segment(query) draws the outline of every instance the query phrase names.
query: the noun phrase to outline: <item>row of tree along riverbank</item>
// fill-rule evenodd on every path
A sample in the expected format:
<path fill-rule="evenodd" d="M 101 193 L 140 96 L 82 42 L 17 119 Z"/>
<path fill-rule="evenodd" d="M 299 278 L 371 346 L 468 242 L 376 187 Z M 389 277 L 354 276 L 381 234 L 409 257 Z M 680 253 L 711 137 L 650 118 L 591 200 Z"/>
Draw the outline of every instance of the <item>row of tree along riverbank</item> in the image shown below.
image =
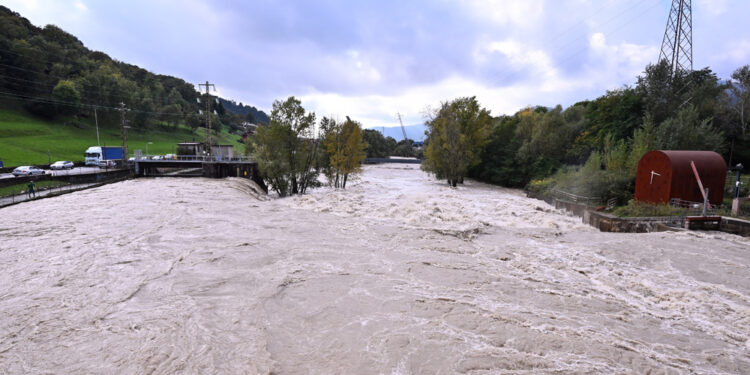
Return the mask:
<path fill-rule="evenodd" d="M 739 67 L 728 80 L 722 81 L 709 69 L 671 72 L 667 61 L 647 66 L 634 85 L 610 91 L 597 99 L 582 101 L 564 109 L 559 105 L 553 108 L 541 106 L 525 108 L 513 115 L 492 116 L 474 97 L 464 97 L 443 103 L 426 117 L 427 137 L 425 141 L 423 169 L 455 187 L 467 176 L 509 187 L 524 188 L 537 194 L 560 191 L 601 201 L 613 201 L 624 205 L 633 197 L 635 175 L 638 162 L 645 153 L 655 149 L 716 151 L 723 155 L 728 165 L 738 162 L 750 163 L 750 135 L 747 130 L 750 117 L 750 66 Z M 370 152 L 385 149 L 372 130 L 362 130 L 361 124 L 349 118 L 342 122 L 324 117 L 315 132 L 315 114 L 306 112 L 298 99 L 292 98 L 274 103 L 269 126 L 261 126 L 247 144 L 247 152 L 255 157 L 268 183 L 281 196 L 303 193 L 309 188 L 319 185 L 318 177 L 322 172 L 332 186 L 345 188 L 349 175 L 357 172 L 365 156 L 383 157 Z"/>
<path fill-rule="evenodd" d="M 633 87 L 628 86 L 608 92 L 597 99 L 579 102 L 567 108 L 529 107 L 509 116 L 491 117 L 488 111 L 480 106 L 474 97 L 457 99 L 443 104 L 427 118 L 428 131 L 423 168 L 454 186 L 466 176 L 509 187 L 523 188 L 540 195 L 561 191 L 601 202 L 614 200 L 618 204 L 625 204 L 632 199 L 638 162 L 645 153 L 653 149 L 715 151 L 723 155 L 728 166 L 750 162 L 750 135 L 747 128 L 750 117 L 750 66 L 739 67 L 727 81 L 720 81 L 710 69 L 670 72 L 669 64 L 663 61 L 655 65 L 648 65 Z M 748 194 L 748 187 L 743 187 L 742 195 Z"/>

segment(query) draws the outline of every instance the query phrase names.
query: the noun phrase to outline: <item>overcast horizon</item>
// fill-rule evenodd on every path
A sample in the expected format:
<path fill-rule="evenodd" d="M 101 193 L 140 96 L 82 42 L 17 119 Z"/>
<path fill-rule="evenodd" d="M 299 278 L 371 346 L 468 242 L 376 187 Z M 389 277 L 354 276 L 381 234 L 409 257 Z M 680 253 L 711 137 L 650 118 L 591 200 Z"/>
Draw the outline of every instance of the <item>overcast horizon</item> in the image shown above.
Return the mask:
<path fill-rule="evenodd" d="M 0 2 L 38 26 L 54 24 L 80 39 L 89 49 L 103 51 L 115 59 L 141 67 L 155 73 L 176 76 L 194 84 L 208 80 L 216 84 L 219 95 L 269 112 L 273 101 L 294 95 L 319 116 L 352 117 L 367 127 L 398 126 L 397 111 L 403 115 L 405 125 L 422 123 L 424 110 L 460 96 L 474 96 L 495 115 L 511 114 L 528 105 L 565 106 L 603 95 L 608 90 L 633 84 L 646 65 L 658 59 L 671 0 L 602 1 L 568 0 L 556 2 L 539 0 L 431 2 L 258 1 L 248 4 L 234 0 L 218 6 L 202 0 L 148 2 L 140 0 L 124 3 L 84 0 L 4 0 Z M 697 0 L 693 2 L 694 68 L 710 67 L 721 79 L 727 79 L 735 69 L 750 62 L 750 30 L 741 26 L 750 10 L 750 2 Z"/>

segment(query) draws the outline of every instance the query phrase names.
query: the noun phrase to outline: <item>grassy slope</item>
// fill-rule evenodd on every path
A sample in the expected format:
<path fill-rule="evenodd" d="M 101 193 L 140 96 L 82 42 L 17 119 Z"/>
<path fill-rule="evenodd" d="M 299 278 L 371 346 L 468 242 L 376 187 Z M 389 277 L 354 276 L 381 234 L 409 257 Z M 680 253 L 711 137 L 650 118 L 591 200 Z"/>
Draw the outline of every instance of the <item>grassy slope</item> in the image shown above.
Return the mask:
<path fill-rule="evenodd" d="M 46 164 L 50 161 L 62 160 L 83 161 L 83 153 L 88 147 L 97 145 L 95 126 L 90 126 L 84 129 L 66 125 L 61 121 L 39 119 L 16 111 L 0 109 L 0 158 L 6 167 L 30 164 Z M 141 149 L 145 155 L 147 141 L 154 143 L 147 147 L 150 154 L 176 153 L 176 143 L 196 140 L 202 141 L 206 130 L 200 127 L 195 133 L 181 124 L 177 129 L 158 126 L 153 130 L 146 132 L 130 129 L 128 136 L 128 149 L 131 157 L 135 149 Z M 99 128 L 102 145 L 121 146 L 121 141 L 119 128 Z M 225 129 L 215 139 L 222 144 L 233 144 L 236 152 L 241 152 L 244 148 L 238 141 L 239 136 L 228 134 Z"/>

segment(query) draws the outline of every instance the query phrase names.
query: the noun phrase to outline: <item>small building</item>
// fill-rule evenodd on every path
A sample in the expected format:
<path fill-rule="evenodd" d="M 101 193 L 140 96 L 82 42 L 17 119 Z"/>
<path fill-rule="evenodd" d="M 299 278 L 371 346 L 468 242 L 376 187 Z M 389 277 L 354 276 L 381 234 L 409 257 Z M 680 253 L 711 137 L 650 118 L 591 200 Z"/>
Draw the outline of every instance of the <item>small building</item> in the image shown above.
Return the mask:
<path fill-rule="evenodd" d="M 198 156 L 203 154 L 204 148 L 204 144 L 199 142 L 183 142 L 177 144 L 177 155 L 186 156 Z"/>
<path fill-rule="evenodd" d="M 206 149 L 204 143 L 196 142 L 184 142 L 182 143 L 178 143 L 178 155 L 183 156 L 203 156 Z M 217 160 L 226 160 L 234 158 L 233 145 L 216 145 L 216 144 L 211 147 L 211 156 Z"/>
<path fill-rule="evenodd" d="M 724 159 L 717 153 L 710 151 L 673 151 L 657 150 L 646 153 L 639 162 L 636 176 L 635 197 L 636 201 L 652 203 L 669 203 L 670 199 L 676 198 L 681 200 L 695 202 L 703 202 L 703 197 L 697 180 L 691 164 L 693 161 L 704 188 L 709 188 L 708 200 L 711 204 L 718 205 L 722 203 L 727 170 Z"/>
<path fill-rule="evenodd" d="M 213 157 L 217 160 L 226 160 L 234 158 L 233 151 L 233 145 L 213 145 L 211 148 L 211 153 Z"/>

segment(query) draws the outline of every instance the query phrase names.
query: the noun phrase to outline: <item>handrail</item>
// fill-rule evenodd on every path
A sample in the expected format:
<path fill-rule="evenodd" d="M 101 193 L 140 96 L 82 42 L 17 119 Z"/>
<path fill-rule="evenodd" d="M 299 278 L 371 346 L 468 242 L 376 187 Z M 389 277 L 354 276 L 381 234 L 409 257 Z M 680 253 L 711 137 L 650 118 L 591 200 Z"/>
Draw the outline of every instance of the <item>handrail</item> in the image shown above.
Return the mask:
<path fill-rule="evenodd" d="M 182 155 L 175 155 L 175 158 L 159 159 L 154 159 L 145 157 L 135 158 L 134 161 L 172 162 L 187 161 L 231 161 L 245 161 L 250 162 L 254 161 L 251 158 L 243 156 L 241 157 L 228 157 L 222 158 L 211 156 Z"/>

